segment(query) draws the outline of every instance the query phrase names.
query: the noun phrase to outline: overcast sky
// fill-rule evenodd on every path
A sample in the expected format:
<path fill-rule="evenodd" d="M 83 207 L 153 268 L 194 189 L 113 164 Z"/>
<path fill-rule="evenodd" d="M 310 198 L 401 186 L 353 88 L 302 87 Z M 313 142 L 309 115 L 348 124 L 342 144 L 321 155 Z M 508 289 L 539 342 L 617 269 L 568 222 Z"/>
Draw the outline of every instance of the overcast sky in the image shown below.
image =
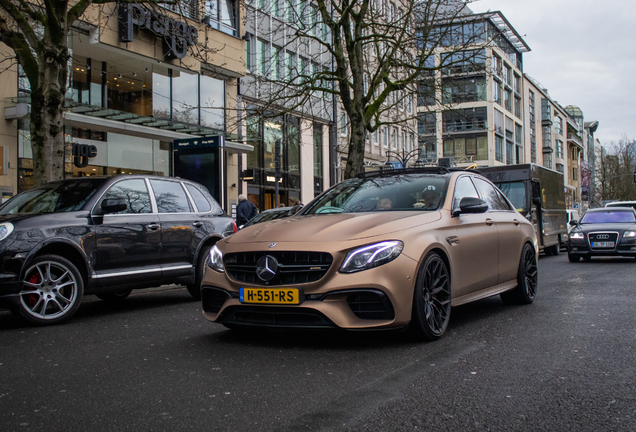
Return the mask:
<path fill-rule="evenodd" d="M 604 145 L 617 141 L 625 135 L 630 139 L 636 139 L 636 33 L 634 26 L 636 19 L 636 0 L 477 0 L 469 6 L 475 12 L 500 11 L 530 47 L 531 51 L 523 54 L 525 72 L 547 88 L 551 98 L 563 106 L 576 105 L 583 111 L 585 121 L 600 121 L 595 137 Z"/>

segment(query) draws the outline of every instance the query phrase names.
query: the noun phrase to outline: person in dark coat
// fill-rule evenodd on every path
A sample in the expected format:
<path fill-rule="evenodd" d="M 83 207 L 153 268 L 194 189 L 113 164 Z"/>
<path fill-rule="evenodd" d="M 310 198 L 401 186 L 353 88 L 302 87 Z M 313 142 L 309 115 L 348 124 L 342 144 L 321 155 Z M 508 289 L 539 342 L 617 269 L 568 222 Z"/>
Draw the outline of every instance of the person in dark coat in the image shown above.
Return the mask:
<path fill-rule="evenodd" d="M 236 222 L 239 227 L 247 223 L 251 219 L 256 216 L 258 212 L 256 207 L 254 204 L 247 200 L 247 198 L 244 194 L 240 194 L 238 198 L 239 202 L 236 209 Z"/>

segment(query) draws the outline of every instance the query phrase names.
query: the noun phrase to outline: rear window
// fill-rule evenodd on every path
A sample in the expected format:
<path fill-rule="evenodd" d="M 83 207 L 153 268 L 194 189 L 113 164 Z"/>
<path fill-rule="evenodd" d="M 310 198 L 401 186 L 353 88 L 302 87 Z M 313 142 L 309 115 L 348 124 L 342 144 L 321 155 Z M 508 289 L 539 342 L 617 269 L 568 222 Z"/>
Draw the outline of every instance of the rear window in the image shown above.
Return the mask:
<path fill-rule="evenodd" d="M 584 215 L 581 220 L 581 223 L 586 224 L 613 223 L 636 223 L 636 216 L 633 212 L 625 211 L 617 211 L 607 210 L 609 211 L 595 212 L 589 212 Z"/>

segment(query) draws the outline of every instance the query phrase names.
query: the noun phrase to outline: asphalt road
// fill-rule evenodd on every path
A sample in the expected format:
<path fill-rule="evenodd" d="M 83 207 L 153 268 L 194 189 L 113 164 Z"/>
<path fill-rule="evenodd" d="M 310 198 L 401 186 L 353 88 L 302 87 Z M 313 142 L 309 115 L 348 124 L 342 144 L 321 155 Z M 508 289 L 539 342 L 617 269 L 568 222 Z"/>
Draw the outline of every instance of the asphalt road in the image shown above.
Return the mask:
<path fill-rule="evenodd" d="M 7 312 L 0 312 L 0 431 L 170 431 L 193 430 L 218 431 L 288 431 L 315 430 L 380 431 L 430 430 L 475 431 L 636 431 L 636 262 L 632 259 L 607 259 L 571 264 L 564 255 L 540 258 L 539 294 L 533 306 L 506 306 L 496 297 L 454 309 L 447 335 L 435 343 L 415 343 L 404 332 L 346 333 L 326 331 L 270 331 L 242 334 L 208 322 L 201 315 L 199 303 L 192 301 L 185 290 L 172 287 L 134 292 L 122 307 L 114 307 L 88 295 L 76 316 L 66 324 L 41 328 L 25 325 Z"/>

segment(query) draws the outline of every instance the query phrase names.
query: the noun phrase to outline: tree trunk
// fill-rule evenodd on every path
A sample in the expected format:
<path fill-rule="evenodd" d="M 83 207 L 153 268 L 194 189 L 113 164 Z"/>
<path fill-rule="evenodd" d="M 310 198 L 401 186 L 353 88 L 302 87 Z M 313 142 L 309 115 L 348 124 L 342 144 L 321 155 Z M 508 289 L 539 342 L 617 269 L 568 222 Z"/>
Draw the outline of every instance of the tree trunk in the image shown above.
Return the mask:
<path fill-rule="evenodd" d="M 358 119 L 352 118 L 350 122 L 350 138 L 347 162 L 344 175 L 345 179 L 354 178 L 360 173 L 364 172 L 365 139 L 366 133 L 366 126 L 362 118 Z"/>
<path fill-rule="evenodd" d="M 39 73 L 39 87 L 32 88 L 31 101 L 30 130 L 33 155 L 33 163 L 34 185 L 36 186 L 52 181 L 63 179 L 64 175 L 65 156 L 64 113 L 64 99 L 66 90 L 68 51 L 66 44 L 62 46 L 51 47 L 41 58 L 46 58 L 45 62 L 40 62 Z"/>

